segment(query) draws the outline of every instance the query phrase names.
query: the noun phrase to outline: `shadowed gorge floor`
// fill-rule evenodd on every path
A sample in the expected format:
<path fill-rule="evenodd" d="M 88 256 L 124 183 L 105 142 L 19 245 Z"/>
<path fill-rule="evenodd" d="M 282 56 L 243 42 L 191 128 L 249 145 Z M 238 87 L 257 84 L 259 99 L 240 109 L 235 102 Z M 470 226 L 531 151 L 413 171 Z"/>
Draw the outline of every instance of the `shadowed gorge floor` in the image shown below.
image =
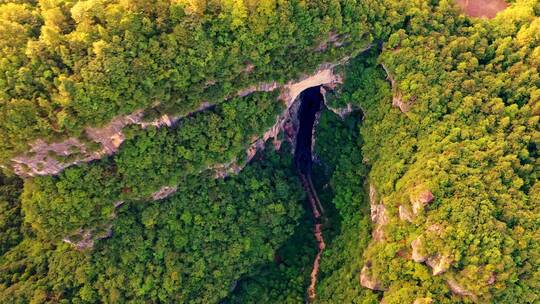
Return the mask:
<path fill-rule="evenodd" d="M 294 158 L 297 169 L 309 202 L 314 221 L 313 232 L 317 245 L 317 254 L 313 263 L 307 295 L 309 301 L 314 301 L 316 297 L 316 286 L 321 256 L 323 251 L 326 246 L 322 232 L 322 225 L 320 222 L 323 216 L 324 211 L 318 197 L 316 190 L 313 185 L 311 178 L 312 166 L 312 146 L 314 130 L 314 125 L 317 115 L 321 109 L 324 97 L 321 93 L 321 87 L 313 87 L 305 90 L 300 94 L 301 103 L 298 114 L 299 128 L 297 136 L 296 147 Z"/>

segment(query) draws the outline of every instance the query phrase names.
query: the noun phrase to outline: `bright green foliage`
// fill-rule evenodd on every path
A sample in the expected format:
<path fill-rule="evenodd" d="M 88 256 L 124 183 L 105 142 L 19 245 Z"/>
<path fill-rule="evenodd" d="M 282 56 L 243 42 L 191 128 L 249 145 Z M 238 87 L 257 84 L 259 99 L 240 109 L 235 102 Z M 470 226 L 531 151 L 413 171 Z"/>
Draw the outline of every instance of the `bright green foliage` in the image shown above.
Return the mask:
<path fill-rule="evenodd" d="M 235 98 L 217 107 L 213 110 L 197 114 L 182 121 L 174 128 L 150 129 L 141 131 L 123 144 L 120 152 L 112 158 L 93 163 L 69 168 L 57 176 L 37 177 L 26 181 L 23 203 L 27 221 L 44 237 L 51 239 L 57 239 L 79 235 L 80 229 L 101 231 L 106 228 L 114 216 L 114 204 L 123 201 L 147 200 L 163 186 L 176 186 L 217 164 L 226 164 L 238 158 L 238 163 L 242 163 L 246 149 L 254 137 L 258 137 L 276 121 L 276 117 L 281 111 L 282 105 L 275 100 L 276 93 L 256 93 L 243 98 Z"/>
<path fill-rule="evenodd" d="M 390 93 L 389 85 L 385 77 L 384 71 L 377 63 L 377 59 L 380 52 L 379 47 L 374 46 L 372 49 L 352 59 L 349 64 L 349 68 L 344 68 L 342 72 L 345 74 L 345 83 L 335 92 L 331 92 L 327 97 L 329 106 L 336 108 L 345 107 L 350 104 L 357 108 L 367 106 L 367 103 L 374 103 L 383 99 L 388 100 Z M 337 160 L 333 159 L 333 162 Z"/>
<path fill-rule="evenodd" d="M 430 297 L 437 303 L 452 302 L 462 298 L 452 294 L 446 282 L 453 279 L 470 295 L 462 299 L 503 303 L 532 303 L 539 300 L 539 246 L 538 229 L 540 222 L 536 192 L 538 187 L 539 93 L 540 81 L 537 62 L 538 30 L 538 11 L 527 10 L 528 3 L 524 2 L 490 22 L 480 21 L 471 22 L 450 12 L 443 3 L 410 17 L 410 25 L 391 34 L 378 60 L 387 66 L 396 82 L 402 101 L 411 104 L 407 114 L 391 107 L 389 99 L 358 99 L 367 117 L 361 130 L 364 139 L 363 154 L 371 166 L 369 179 L 379 193 L 390 215 L 383 242 L 373 242 L 363 258 L 373 262 L 370 274 L 389 290 L 384 293 L 386 303 L 410 302 L 419 297 Z M 431 267 L 410 260 L 411 243 L 418 235 L 422 240 L 425 256 L 448 256 L 451 261 L 449 269 L 441 275 L 433 277 Z M 410 223 L 398 218 L 398 206 L 411 207 L 410 197 L 418 187 L 429 188 L 436 199 Z"/>
<path fill-rule="evenodd" d="M 23 302 L 33 299 L 37 303 L 54 300 L 59 301 L 116 303 L 129 301 L 191 303 L 216 303 L 227 294 L 236 281 L 259 264 L 271 262 L 274 258 L 274 252 L 293 232 L 301 213 L 301 187 L 291 167 L 291 158 L 288 154 L 282 156 L 275 154 L 265 155 L 266 160 L 251 164 L 238 175 L 224 180 L 211 177 L 193 177 L 180 184 L 176 195 L 164 200 L 122 206 L 118 211 L 118 217 L 112 228 L 113 237 L 100 241 L 92 252 L 80 252 L 70 249 L 67 244 L 56 247 L 35 239 L 28 239 L 7 253 L 0 261 L 0 303 L 12 300 Z"/>
<path fill-rule="evenodd" d="M 260 155 L 237 175 L 215 180 L 215 168 L 245 161 L 245 149 L 274 123 L 283 106 L 276 101 L 279 92 L 259 93 L 236 99 L 236 93 L 254 84 L 271 81 L 282 83 L 314 70 L 317 65 L 351 56 L 350 63 L 342 68 L 344 84 L 326 96 L 332 108 L 351 106 L 364 112 L 360 127 L 353 114 L 343 121 L 329 112 L 322 113 L 315 139 L 318 160 L 313 179 L 327 211 L 324 234 L 327 246 L 322 258 L 317 293 L 319 303 L 411 303 L 421 299 L 438 303 L 536 303 L 540 301 L 540 193 L 538 149 L 540 142 L 540 1 L 519 0 L 493 20 L 471 19 L 459 13 L 452 0 L 369 1 L 68 1 L 46 0 L 38 1 L 0 1 L 0 164 L 28 148 L 28 143 L 40 137 L 51 142 L 67 136 L 81 136 L 85 127 L 103 125 L 115 116 L 141 109 L 154 114 L 188 114 L 207 101 L 219 105 L 181 120 L 174 128 L 126 129 L 127 139 L 115 156 L 70 168 L 56 176 L 27 179 L 19 206 L 20 182 L 2 177 L 0 184 L 0 303 L 122 303 L 126 302 L 219 303 L 303 303 L 315 251 L 308 211 L 301 211 L 301 189 L 288 150 Z M 371 240 L 367 188 L 372 185 L 387 217 L 381 240 Z M 449 267 L 436 276 L 426 262 L 413 262 L 411 242 L 421 240 L 420 253 L 429 260 L 446 256 Z M 111 228 L 113 237 L 96 241 L 93 250 L 77 251 L 60 239 L 80 240 L 83 234 L 103 235 Z M 430 190 L 435 199 L 408 219 L 399 217 L 399 209 L 412 212 L 412 202 L 422 190 Z M 367 264 L 366 274 L 379 283 L 382 291 L 372 291 L 360 286 L 359 275 Z M 178 186 L 176 195 L 151 203 L 151 195 L 164 186 Z M 359 50 L 375 40 L 382 44 L 355 58 Z"/>
<path fill-rule="evenodd" d="M 369 290 L 362 288 L 359 284 L 359 274 L 363 264 L 362 254 L 370 238 L 370 225 L 366 200 L 364 193 L 367 172 L 367 168 L 362 163 L 362 156 L 360 151 L 361 143 L 358 132 L 360 112 L 353 112 L 343 121 L 333 113 L 325 111 L 321 116 L 317 130 L 317 137 L 315 151 L 322 165 L 315 168 L 314 174 L 322 175 L 326 172 L 330 177 L 325 186 L 321 187 L 320 195 L 323 200 L 331 199 L 326 209 L 330 219 L 326 226 L 324 234 L 327 246 L 322 257 L 317 293 L 317 303 L 378 303 L 378 296 Z M 329 197 L 324 192 L 331 192 L 333 196 Z"/>
<path fill-rule="evenodd" d="M 54 139 L 64 135 L 80 136 L 85 126 L 103 125 L 117 115 L 155 106 L 169 113 L 186 113 L 195 109 L 204 101 L 219 101 L 255 83 L 273 81 L 284 82 L 312 70 L 320 63 L 339 59 L 365 46 L 371 39 L 368 20 L 380 8 L 372 3 L 345 1 L 240 1 L 96 1 L 71 1 L 43 0 L 36 3 L 0 3 L 0 138 L 5 139 L 0 151 L 2 163 L 15 154 L 28 150 L 28 143 L 37 138 Z M 347 39 L 347 43 L 336 49 L 327 38 L 332 35 Z"/>

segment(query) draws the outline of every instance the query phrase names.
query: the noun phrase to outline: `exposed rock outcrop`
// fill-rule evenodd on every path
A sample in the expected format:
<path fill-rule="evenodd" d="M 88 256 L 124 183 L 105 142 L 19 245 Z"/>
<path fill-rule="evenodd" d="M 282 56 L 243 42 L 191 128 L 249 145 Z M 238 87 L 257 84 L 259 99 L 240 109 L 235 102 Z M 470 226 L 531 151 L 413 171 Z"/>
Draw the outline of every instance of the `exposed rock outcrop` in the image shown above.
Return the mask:
<path fill-rule="evenodd" d="M 387 211 L 382 201 L 381 200 L 381 204 L 373 205 L 371 207 L 371 218 L 373 223 L 375 223 L 375 227 L 373 230 L 372 236 L 374 240 L 379 241 L 383 239 L 384 237 L 384 227 L 388 222 L 388 218 Z"/>
<path fill-rule="evenodd" d="M 153 200 L 160 200 L 165 198 L 169 196 L 177 191 L 177 187 L 163 186 L 158 191 L 154 192 L 151 196 Z"/>
<path fill-rule="evenodd" d="M 214 175 L 215 178 L 224 178 L 232 174 L 237 174 L 243 169 L 244 165 L 242 165 L 238 164 L 238 160 L 234 159 L 224 164 L 216 164 L 208 168 L 209 170 L 213 170 L 215 172 Z"/>
<path fill-rule="evenodd" d="M 374 186 L 370 184 L 369 192 L 370 202 L 370 210 L 371 220 L 374 225 L 374 228 L 372 234 L 372 238 L 377 241 L 383 240 L 384 236 L 384 226 L 388 223 L 389 219 L 388 214 L 386 208 L 382 199 L 381 198 L 379 202 L 378 196 L 376 190 Z"/>
<path fill-rule="evenodd" d="M 85 129 L 86 138 L 98 146 L 92 150 L 89 145 L 77 138 L 69 138 L 60 142 L 49 144 L 39 139 L 32 143 L 29 153 L 12 158 L 12 166 L 15 173 L 20 176 L 25 177 L 43 175 L 52 175 L 57 174 L 69 166 L 102 158 L 104 155 L 111 155 L 116 152 L 125 139 L 122 129 L 128 125 L 137 124 L 144 128 L 151 126 L 162 126 L 164 125 L 171 126 L 175 120 L 165 115 L 154 121 L 150 122 L 142 122 L 143 110 L 138 110 L 131 114 L 115 118 L 111 122 L 104 126 L 99 128 L 93 128 L 89 127 Z"/>
<path fill-rule="evenodd" d="M 257 85 L 251 86 L 238 92 L 237 95 L 240 97 L 244 97 L 255 92 L 269 92 L 273 91 L 279 87 L 279 84 L 276 82 L 272 82 L 268 83 L 264 83 Z"/>
<path fill-rule="evenodd" d="M 419 214 L 425 207 L 426 206 L 434 200 L 434 197 L 430 190 L 419 188 L 421 190 L 414 191 L 410 196 L 410 201 L 412 205 L 413 213 L 415 215 Z"/>
<path fill-rule="evenodd" d="M 369 260 L 364 266 L 361 271 L 360 276 L 360 284 L 364 287 L 371 289 L 371 290 L 382 291 L 384 290 L 380 281 L 370 275 L 369 272 L 371 267 L 371 263 Z"/>
<path fill-rule="evenodd" d="M 112 236 L 112 225 L 109 225 L 102 233 L 97 233 L 93 230 L 85 230 L 79 229 L 78 233 L 68 238 L 68 237 L 64 238 L 63 241 L 71 245 L 76 249 L 80 251 L 93 248 L 95 241 L 102 239 L 108 238 Z"/>
<path fill-rule="evenodd" d="M 447 284 L 449 287 L 452 293 L 453 293 L 460 296 L 468 296 L 473 298 L 474 301 L 476 298 L 476 296 L 471 292 L 466 289 L 457 283 L 454 279 L 450 278 L 446 280 Z"/>
<path fill-rule="evenodd" d="M 78 139 L 74 138 L 70 138 L 61 142 L 49 144 L 39 139 L 30 145 L 30 151 L 25 155 L 18 156 L 12 159 L 12 167 L 16 175 L 25 177 L 39 175 L 55 174 L 67 167 L 81 161 L 90 161 L 99 158 L 107 153 L 103 150 L 92 152 L 88 151 L 87 147 Z M 71 155 L 75 155 L 79 158 L 75 160 L 67 159 Z"/>
<path fill-rule="evenodd" d="M 432 268 L 433 275 L 438 275 L 443 273 L 447 271 L 451 265 L 452 261 L 450 255 L 437 253 L 433 255 L 428 256 L 425 252 L 423 245 L 422 238 L 418 237 L 411 242 L 412 254 L 412 258 L 415 262 L 420 263 L 426 262 L 425 263 Z"/>
<path fill-rule="evenodd" d="M 323 64 L 314 74 L 304 77 L 300 81 L 294 82 L 290 82 L 284 86 L 283 94 L 279 97 L 286 102 L 287 106 L 290 106 L 297 98 L 301 92 L 308 88 L 313 87 L 324 85 L 327 87 L 332 89 L 339 84 L 342 84 L 343 81 L 342 76 L 334 73 L 333 68 L 339 64 Z"/>
<path fill-rule="evenodd" d="M 414 217 L 410 210 L 406 207 L 402 205 L 399 205 L 398 209 L 399 217 L 402 220 L 410 222 L 413 222 Z"/>
<path fill-rule="evenodd" d="M 346 107 L 340 108 L 336 108 L 332 107 L 327 104 L 326 105 L 328 109 L 337 115 L 342 119 L 343 119 L 355 110 L 352 105 L 353 104 L 348 103 Z"/>
<path fill-rule="evenodd" d="M 96 128 L 89 127 L 84 130 L 89 143 L 77 138 L 70 138 L 54 143 L 47 143 L 41 139 L 30 144 L 29 152 L 12 158 L 12 168 L 17 175 L 25 177 L 44 175 L 56 175 L 68 167 L 76 164 L 99 159 L 105 156 L 114 154 L 125 140 L 123 130 L 126 126 L 135 124 L 142 128 L 172 126 L 180 119 L 208 109 L 215 106 L 207 102 L 203 102 L 199 108 L 193 112 L 182 116 L 172 117 L 165 114 L 152 121 L 143 121 L 144 111 L 138 110 L 128 115 L 120 116 L 115 118 L 105 126 Z M 333 88 L 338 84 L 342 83 L 342 77 L 333 72 L 334 67 L 348 61 L 348 57 L 336 63 L 328 64 L 322 64 L 313 74 L 302 77 L 297 81 L 291 81 L 281 86 L 276 82 L 264 83 L 250 87 L 240 91 L 235 95 L 243 97 L 255 92 L 268 92 L 281 88 L 280 99 L 290 108 L 300 93 L 307 88 L 315 86 L 324 85 L 329 88 Z M 282 130 L 288 117 L 282 115 L 274 127 L 265 134 L 264 142 L 270 138 L 277 139 L 277 134 Z M 93 144 L 97 147 L 90 148 Z M 274 143 L 279 146 L 279 142 Z"/>
<path fill-rule="evenodd" d="M 417 237 L 416 239 L 411 242 L 412 252 L 412 258 L 415 262 L 420 263 L 422 263 L 426 261 L 427 257 L 423 254 L 423 250 L 421 238 Z"/>
<path fill-rule="evenodd" d="M 391 84 L 393 97 L 392 100 L 392 106 L 397 107 L 401 110 L 400 111 L 404 113 L 408 111 L 416 99 L 415 97 L 411 97 L 409 100 L 405 101 L 403 99 L 402 94 L 398 87 L 398 85 L 394 78 L 392 73 L 391 72 L 386 66 L 385 64 L 381 64 L 387 75 L 387 79 L 389 80 Z"/>
<path fill-rule="evenodd" d="M 143 128 L 147 128 L 151 126 L 159 128 L 160 127 L 165 126 L 170 127 L 176 123 L 179 118 L 180 117 L 172 117 L 166 114 L 165 114 L 160 117 L 160 118 L 150 122 L 142 122 L 138 124 Z"/>
<path fill-rule="evenodd" d="M 325 40 L 320 43 L 315 49 L 316 51 L 321 52 L 326 51 L 326 50 L 330 44 L 331 45 L 336 48 L 340 47 L 344 45 L 347 37 L 346 35 L 340 35 L 336 33 L 332 32 L 330 32 Z"/>
<path fill-rule="evenodd" d="M 448 270 L 452 262 L 452 260 L 448 255 L 436 254 L 436 255 L 427 259 L 426 264 L 430 266 L 432 270 L 434 276 L 440 275 Z"/>

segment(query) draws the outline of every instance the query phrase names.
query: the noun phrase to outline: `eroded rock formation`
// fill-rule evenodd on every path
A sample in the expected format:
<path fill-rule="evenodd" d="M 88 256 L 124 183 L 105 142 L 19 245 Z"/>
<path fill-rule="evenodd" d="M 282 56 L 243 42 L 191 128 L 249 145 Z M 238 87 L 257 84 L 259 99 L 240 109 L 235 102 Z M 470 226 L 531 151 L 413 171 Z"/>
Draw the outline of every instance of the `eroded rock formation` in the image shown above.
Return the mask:
<path fill-rule="evenodd" d="M 405 221 L 412 222 L 414 218 L 414 217 L 410 210 L 406 207 L 402 205 L 399 205 L 398 209 L 399 217 L 400 219 Z"/>
<path fill-rule="evenodd" d="M 426 260 L 426 264 L 430 266 L 432 269 L 432 274 L 435 276 L 439 275 L 447 271 L 451 265 L 452 261 L 452 260 L 449 255 L 443 254 L 437 254 L 434 256 L 430 257 Z"/>
<path fill-rule="evenodd" d="M 413 214 L 416 215 L 420 213 L 426 206 L 434 200 L 434 197 L 432 193 L 428 190 L 422 187 L 420 187 L 415 191 L 412 192 L 410 196 L 410 200 L 412 207 Z"/>
<path fill-rule="evenodd" d="M 381 64 L 387 75 L 387 79 L 389 80 L 391 84 L 393 97 L 392 100 L 392 106 L 397 107 L 404 113 L 408 111 L 414 102 L 416 98 L 412 97 L 410 98 L 406 101 L 403 100 L 403 97 L 401 92 L 398 87 L 398 85 L 392 74 L 385 64 Z"/>
<path fill-rule="evenodd" d="M 447 271 L 450 267 L 453 260 L 450 255 L 441 253 L 437 253 L 430 255 L 427 254 L 423 246 L 423 239 L 419 236 L 411 242 L 412 253 L 411 257 L 415 262 L 420 263 L 426 262 L 425 263 L 432 268 L 433 275 L 439 275 Z"/>
<path fill-rule="evenodd" d="M 85 129 L 86 140 L 97 147 L 93 148 L 88 144 L 77 138 L 69 138 L 60 142 L 49 144 L 39 139 L 30 145 L 30 149 L 29 153 L 12 158 L 12 166 L 15 173 L 20 176 L 25 177 L 43 175 L 52 175 L 57 174 L 69 166 L 102 158 L 106 155 L 111 155 L 116 152 L 125 139 L 123 132 L 123 128 L 129 125 L 136 124 L 144 128 L 151 126 L 171 126 L 175 120 L 165 115 L 151 122 L 142 122 L 143 114 L 143 110 L 138 110 L 131 114 L 115 118 L 111 122 L 104 126 L 99 128 L 93 128 L 89 127 Z"/>
<path fill-rule="evenodd" d="M 198 109 L 183 116 L 171 117 L 165 114 L 153 121 L 143 121 L 144 111 L 138 110 L 128 115 L 119 116 L 104 126 L 95 128 L 89 127 L 85 129 L 86 141 L 78 138 L 70 138 L 54 143 L 47 143 L 41 139 L 30 144 L 29 152 L 12 158 L 12 168 L 17 175 L 24 177 L 44 175 L 54 175 L 59 173 L 69 166 L 98 159 L 116 153 L 125 139 L 122 129 L 129 125 L 138 125 L 142 128 L 172 126 L 180 119 L 198 112 L 204 111 L 214 106 L 204 101 Z M 332 88 L 343 82 L 341 76 L 334 73 L 333 68 L 345 62 L 349 59 L 345 58 L 337 63 L 321 65 L 313 74 L 302 77 L 296 81 L 291 81 L 284 85 L 280 85 L 276 82 L 264 83 L 247 88 L 237 93 L 237 96 L 246 96 L 255 92 L 269 92 L 277 89 L 281 90 L 280 100 L 284 102 L 289 110 L 300 93 L 307 88 L 322 85 Z M 277 139 L 277 135 L 285 128 L 285 124 L 290 117 L 286 115 L 281 115 L 275 124 L 261 139 L 264 143 L 270 138 Z M 261 147 L 260 142 L 252 145 L 257 148 Z M 275 140 L 275 145 L 279 148 L 280 143 Z"/>
<path fill-rule="evenodd" d="M 112 236 L 112 224 L 103 231 L 97 234 L 93 229 L 89 230 L 85 230 L 81 229 L 73 236 L 64 238 L 63 241 L 71 245 L 76 249 L 80 251 L 93 248 L 95 241 L 102 239 L 108 238 Z"/>
<path fill-rule="evenodd" d="M 422 241 L 420 237 L 417 237 L 416 239 L 411 242 L 412 252 L 412 258 L 415 262 L 420 263 L 421 263 L 425 262 L 427 258 L 424 252 L 422 245 Z"/>
<path fill-rule="evenodd" d="M 160 200 L 165 198 L 169 196 L 177 191 L 177 187 L 163 186 L 158 191 L 154 192 L 151 196 L 153 200 Z"/>
<path fill-rule="evenodd" d="M 371 261 L 368 261 L 363 267 L 360 274 L 360 284 L 364 287 L 371 289 L 371 290 L 382 291 L 384 290 L 380 281 L 379 281 L 370 275 L 371 263 Z"/>
<path fill-rule="evenodd" d="M 448 278 L 446 281 L 449 288 L 450 288 L 451 292 L 457 295 L 462 296 L 468 296 L 474 298 L 476 298 L 474 294 L 463 287 L 453 279 L 452 278 Z"/>
<path fill-rule="evenodd" d="M 371 220 L 374 225 L 374 230 L 373 228 L 372 236 L 375 241 L 381 241 L 384 237 L 384 226 L 388 223 L 389 219 L 387 210 L 382 199 L 379 200 L 375 187 L 372 185 L 370 185 L 369 192 L 370 204 Z"/>

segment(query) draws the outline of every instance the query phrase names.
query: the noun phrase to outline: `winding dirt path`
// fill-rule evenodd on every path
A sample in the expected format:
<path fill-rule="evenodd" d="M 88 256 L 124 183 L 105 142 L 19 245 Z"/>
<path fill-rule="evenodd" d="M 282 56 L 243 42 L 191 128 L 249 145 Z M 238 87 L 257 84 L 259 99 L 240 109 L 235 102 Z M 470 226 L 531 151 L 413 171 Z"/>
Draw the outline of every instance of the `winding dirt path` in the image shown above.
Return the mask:
<path fill-rule="evenodd" d="M 313 302 L 316 297 L 316 288 L 321 257 L 324 250 L 326 246 L 322 232 L 322 225 L 320 222 L 324 212 L 324 210 L 320 202 L 310 176 L 307 176 L 303 174 L 300 174 L 300 178 L 305 191 L 308 196 L 313 217 L 314 217 L 314 226 L 313 233 L 318 245 L 318 251 L 314 261 L 312 271 L 310 277 L 310 284 L 307 290 L 308 301 Z"/>

